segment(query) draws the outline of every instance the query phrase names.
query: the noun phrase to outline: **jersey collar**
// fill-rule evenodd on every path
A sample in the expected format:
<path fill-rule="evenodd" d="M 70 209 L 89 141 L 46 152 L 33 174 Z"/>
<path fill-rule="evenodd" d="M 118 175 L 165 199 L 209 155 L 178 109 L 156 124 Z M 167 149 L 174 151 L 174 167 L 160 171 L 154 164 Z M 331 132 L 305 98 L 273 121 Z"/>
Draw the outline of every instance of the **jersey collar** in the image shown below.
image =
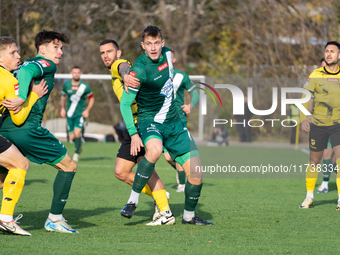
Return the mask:
<path fill-rule="evenodd" d="M 338 71 L 336 72 L 331 72 L 326 69 L 326 66 L 324 66 L 324 71 L 328 74 L 332 75 L 336 75 L 340 73 L 340 67 L 338 67 Z"/>

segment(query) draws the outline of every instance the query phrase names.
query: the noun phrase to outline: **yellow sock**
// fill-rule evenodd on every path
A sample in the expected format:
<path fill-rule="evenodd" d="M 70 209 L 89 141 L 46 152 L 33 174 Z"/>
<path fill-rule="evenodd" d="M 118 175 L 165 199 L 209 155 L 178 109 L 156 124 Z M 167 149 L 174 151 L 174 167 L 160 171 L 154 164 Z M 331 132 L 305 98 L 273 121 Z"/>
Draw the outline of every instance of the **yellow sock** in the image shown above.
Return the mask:
<path fill-rule="evenodd" d="M 340 192 L 340 172 L 339 170 L 337 171 L 336 182 L 338 193 L 339 196 Z M 340 165 L 340 159 L 339 157 L 336 161 L 337 167 L 338 169 Z"/>
<path fill-rule="evenodd" d="M 317 179 L 318 174 L 317 170 L 309 165 L 308 166 L 306 173 L 306 183 L 307 193 L 313 193 L 315 188 L 315 186 Z"/>
<path fill-rule="evenodd" d="M 164 189 L 162 190 L 152 192 L 153 197 L 155 200 L 160 210 L 160 212 L 167 211 L 171 210 L 170 209 L 168 202 L 168 200 L 166 196 L 166 192 Z"/>
<path fill-rule="evenodd" d="M 152 192 L 148 184 L 146 184 L 142 190 L 141 192 L 146 194 L 152 197 L 153 197 Z"/>
<path fill-rule="evenodd" d="M 10 169 L 8 172 L 7 176 L 4 181 L 3 190 L 3 197 L 0 214 L 11 215 L 13 215 L 14 210 L 15 206 L 18 201 L 22 191 L 24 185 L 26 173 L 28 173 L 24 170 L 19 168 L 15 169 Z"/>

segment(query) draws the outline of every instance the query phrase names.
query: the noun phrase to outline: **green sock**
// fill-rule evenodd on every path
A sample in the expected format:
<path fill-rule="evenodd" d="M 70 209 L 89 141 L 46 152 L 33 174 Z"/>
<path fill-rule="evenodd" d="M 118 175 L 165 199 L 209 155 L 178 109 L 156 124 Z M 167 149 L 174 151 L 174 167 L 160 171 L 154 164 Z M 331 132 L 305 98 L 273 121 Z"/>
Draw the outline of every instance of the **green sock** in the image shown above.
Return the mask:
<path fill-rule="evenodd" d="M 77 138 L 74 139 L 75 149 L 75 153 L 80 154 L 81 144 L 82 144 L 81 139 L 81 137 Z"/>
<path fill-rule="evenodd" d="M 200 195 L 203 183 L 199 184 L 201 185 L 196 185 L 190 184 L 187 180 L 185 187 L 185 202 L 184 209 L 187 211 L 195 211 L 195 208 L 198 202 Z"/>
<path fill-rule="evenodd" d="M 185 184 L 185 179 L 186 175 L 185 171 L 178 171 L 177 169 L 179 181 L 179 184 Z"/>
<path fill-rule="evenodd" d="M 329 182 L 327 181 L 329 181 L 332 170 L 332 165 L 333 167 L 332 160 L 333 159 L 327 159 L 325 160 L 324 158 L 322 167 L 323 171 L 325 168 L 324 166 L 326 165 L 326 167 L 327 171 L 324 171 L 323 172 L 323 181 Z"/>
<path fill-rule="evenodd" d="M 76 172 L 70 172 L 58 171 L 58 173 L 55 179 L 53 187 L 53 196 L 51 208 L 50 213 L 53 214 L 62 214 L 64 208 L 68 198 L 71 186 L 75 173 Z"/>
<path fill-rule="evenodd" d="M 144 156 L 140 161 L 137 168 L 134 181 L 132 186 L 132 190 L 138 193 L 142 192 L 141 191 L 144 187 L 151 176 L 153 172 L 155 164 L 156 163 L 150 163 Z"/>

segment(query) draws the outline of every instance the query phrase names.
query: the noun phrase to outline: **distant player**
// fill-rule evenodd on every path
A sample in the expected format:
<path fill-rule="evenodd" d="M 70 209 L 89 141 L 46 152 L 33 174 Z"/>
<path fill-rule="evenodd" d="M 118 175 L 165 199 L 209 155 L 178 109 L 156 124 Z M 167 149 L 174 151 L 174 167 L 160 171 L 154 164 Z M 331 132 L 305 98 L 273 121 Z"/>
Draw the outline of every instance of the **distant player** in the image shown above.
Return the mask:
<path fill-rule="evenodd" d="M 73 159 L 76 163 L 81 152 L 82 138 L 81 138 L 86 118 L 88 118 L 90 111 L 94 104 L 95 100 L 93 94 L 89 85 L 80 79 L 82 73 L 80 67 L 74 66 L 71 71 L 72 79 L 64 83 L 62 91 L 61 102 L 61 107 L 60 114 L 62 118 L 67 117 L 67 127 L 70 140 L 74 141 L 75 150 L 74 152 Z M 66 96 L 67 98 L 67 105 L 65 111 L 65 106 Z M 86 107 L 86 98 L 89 98 L 88 103 Z"/>
<path fill-rule="evenodd" d="M 0 135 L 0 165 L 7 169 L 0 169 L 0 189 L 3 189 L 3 198 L 1 203 L 0 218 L 0 231 L 18 235 L 32 235 L 16 224 L 17 219 L 21 218 L 20 214 L 14 221 L 13 216 L 15 206 L 19 199 L 23 188 L 27 171 L 29 166 L 29 162 L 20 152 L 15 145 Z M 9 37 L 0 37 L 0 100 L 11 99 L 17 97 L 17 93 L 19 89 L 19 85 L 17 80 L 10 71 L 16 70 L 20 62 L 20 58 L 16 41 Z M 44 87 L 45 83 L 43 80 L 39 85 L 33 86 L 32 91 L 18 113 L 14 114 L 13 111 L 9 111 L 10 116 L 16 125 L 21 125 L 26 119 L 35 102 L 45 94 L 47 93 L 47 87 Z M 0 105 L 0 113 L 1 115 L 6 111 L 8 111 L 3 105 Z"/>
<path fill-rule="evenodd" d="M 322 163 L 324 167 L 328 171 L 323 171 L 322 173 L 323 177 L 323 181 L 321 185 L 317 188 L 316 193 L 328 193 L 329 189 L 328 188 L 328 184 L 330 177 L 332 171 L 336 169 L 335 155 L 334 155 L 330 140 L 329 138 L 327 145 L 327 148 L 324 150 L 323 155 L 323 161 Z M 312 113 L 313 112 L 314 104 L 314 99 L 311 99 L 308 106 L 308 111 Z M 320 61 L 320 67 L 322 67 L 326 66 L 326 62 L 324 58 L 323 57 Z M 311 123 L 311 117 L 309 116 L 307 118 Z"/>
<path fill-rule="evenodd" d="M 190 114 L 191 110 L 195 106 L 199 99 L 199 95 L 196 89 L 196 85 L 192 82 L 187 74 L 179 70 L 174 68 L 174 76 L 173 81 L 174 91 L 175 105 L 178 112 L 181 120 L 184 124 L 185 127 L 187 127 L 187 114 Z M 185 178 L 186 174 L 182 167 L 177 163 L 177 164 L 172 161 L 170 156 L 166 149 L 164 149 L 164 155 L 167 161 L 177 170 L 176 179 L 178 179 L 178 186 L 176 192 L 184 192 L 185 184 Z M 184 104 L 185 89 L 191 94 L 191 102 L 188 104 Z M 176 63 L 175 52 L 172 48 L 170 48 L 171 54 L 172 52 L 171 58 L 172 64 Z"/>
<path fill-rule="evenodd" d="M 102 60 L 106 68 L 110 69 L 112 80 L 113 90 L 119 101 L 121 101 L 124 88 L 123 87 L 123 79 L 131 84 L 139 84 L 138 80 L 128 75 L 130 70 L 130 64 L 127 60 L 121 59 L 120 60 L 121 52 L 117 43 L 113 40 L 108 39 L 100 43 L 99 49 Z M 124 139 L 118 151 L 115 167 L 115 176 L 120 180 L 132 186 L 135 178 L 135 172 L 131 170 L 141 160 L 145 153 L 144 148 L 143 147 L 137 155 L 130 155 L 131 147 L 131 138 L 128 134 Z M 154 170 L 151 177 L 142 190 L 142 192 L 154 198 L 157 206 L 155 206 L 156 211 L 153 217 L 155 219 L 159 217 L 161 212 L 169 210 L 168 200 L 164 186 L 164 185 Z M 137 122 L 137 105 L 135 101 L 131 106 L 134 117 L 134 122 Z"/>
<path fill-rule="evenodd" d="M 45 229 L 51 231 L 69 233 L 79 233 L 68 225 L 62 214 L 68 198 L 72 182 L 78 165 L 71 159 L 62 143 L 57 139 L 46 129 L 41 126 L 41 124 L 48 99 L 54 85 L 54 76 L 63 53 L 62 48 L 64 43 L 69 43 L 68 39 L 64 34 L 53 31 L 43 30 L 36 35 L 35 40 L 35 46 L 38 54 L 35 58 L 26 60 L 20 69 L 18 76 L 18 80 L 20 85 L 18 98 L 13 99 L 8 101 L 5 106 L 14 109 L 26 101 L 31 81 L 33 78 L 36 84 L 44 79 L 48 87 L 48 93 L 36 102 L 32 109 L 30 114 L 24 124 L 19 127 L 15 125 L 9 115 L 3 117 L 3 121 L 0 134 L 15 144 L 28 159 L 39 164 L 45 163 L 55 167 L 58 171 L 53 187 L 53 197 L 50 212 L 45 223 Z"/>
<path fill-rule="evenodd" d="M 317 180 L 318 172 L 324 171 L 325 166 L 321 165 L 321 161 L 324 149 L 327 148 L 327 142 L 330 139 L 336 158 L 337 165 L 340 164 L 340 108 L 340 103 L 339 99 L 340 95 L 340 70 L 338 62 L 340 58 L 340 44 L 335 41 L 326 43 L 324 55 L 326 65 L 313 71 L 306 83 L 303 87 L 311 92 L 314 99 L 314 110 L 312 116 L 312 124 L 308 121 L 305 115 L 301 113 L 301 129 L 309 133 L 309 140 L 310 156 L 309 165 L 306 172 L 306 183 L 307 193 L 306 198 L 300 206 L 300 208 L 308 208 L 313 206 L 314 198 L 314 193 L 315 184 Z M 338 192 L 338 202 L 336 210 L 340 212 L 340 173 L 338 172 L 336 181 Z M 307 108 L 308 102 L 305 105 Z"/>
<path fill-rule="evenodd" d="M 137 155 L 141 147 L 145 146 L 145 155 L 141 160 L 138 166 L 131 192 L 128 202 L 121 211 L 121 215 L 125 217 L 132 217 L 138 203 L 140 193 L 153 172 L 155 164 L 163 152 L 163 145 L 168 151 L 172 159 L 181 165 L 187 173 L 188 180 L 185 187 L 185 199 L 184 212 L 182 220 L 182 224 L 210 225 L 214 224 L 199 218 L 195 214 L 195 210 L 201 192 L 202 184 L 202 172 L 197 170 L 196 166 L 201 166 L 199 154 L 195 144 L 189 132 L 180 119 L 175 107 L 172 81 L 173 77 L 173 68 L 171 60 L 171 51 L 164 46 L 165 41 L 163 39 L 162 30 L 155 26 L 149 25 L 142 32 L 141 44 L 145 53 L 138 58 L 130 71 L 131 76 L 139 79 L 141 85 L 138 89 L 133 88 L 129 88 L 129 94 L 124 91 L 121 101 L 120 108 L 129 133 L 131 137 L 131 155 Z M 170 210 L 161 214 L 161 216 L 148 225 L 162 225 L 166 223 L 172 224 L 175 220 Z M 130 107 L 136 98 L 138 106 L 138 115 L 137 120 L 139 132 L 134 124 L 132 112 Z"/>

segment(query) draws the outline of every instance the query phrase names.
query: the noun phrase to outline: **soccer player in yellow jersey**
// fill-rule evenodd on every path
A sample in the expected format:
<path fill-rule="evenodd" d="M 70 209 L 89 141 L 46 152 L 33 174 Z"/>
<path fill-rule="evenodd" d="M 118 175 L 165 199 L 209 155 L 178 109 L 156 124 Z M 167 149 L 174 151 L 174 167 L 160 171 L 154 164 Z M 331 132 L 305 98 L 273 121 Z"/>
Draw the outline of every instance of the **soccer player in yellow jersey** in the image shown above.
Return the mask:
<path fill-rule="evenodd" d="M 17 147 L 1 136 L 0 137 L 0 165 L 8 169 L 8 172 L 0 172 L 0 188 L 3 188 L 3 199 L 1 204 L 0 219 L 0 231 L 18 235 L 31 235 L 30 233 L 24 230 L 17 225 L 16 220 L 13 220 L 13 214 L 15 206 L 21 194 L 24 184 L 26 174 L 29 166 L 29 162 L 20 152 Z M 10 71 L 16 70 L 20 62 L 20 58 L 16 41 L 9 37 L 0 37 L 0 100 L 12 99 L 18 95 L 19 84 Z M 33 87 L 27 101 L 22 106 L 20 111 L 16 114 L 10 110 L 11 118 L 16 125 L 21 125 L 26 119 L 34 103 L 48 91 L 43 80 L 39 85 Z M 0 105 L 0 114 L 7 110 L 3 105 Z M 17 219 L 21 218 L 23 216 L 19 215 Z"/>
<path fill-rule="evenodd" d="M 323 151 L 327 146 L 329 137 L 335 154 L 337 166 L 340 164 L 340 91 L 340 70 L 338 62 L 340 58 L 340 44 L 335 41 L 331 41 L 326 44 L 324 54 L 326 65 L 313 71 L 306 83 L 303 87 L 311 92 L 315 103 L 311 124 L 305 115 L 301 113 L 301 129 L 309 133 L 309 139 L 310 155 L 309 164 L 306 171 L 306 182 L 307 194 L 306 198 L 300 206 L 300 208 L 308 208 L 313 206 L 314 198 L 313 194 L 318 174 L 318 172 L 327 170 L 326 166 L 320 164 L 321 162 Z M 340 212 L 340 172 L 338 171 L 336 182 L 338 191 L 338 202 L 336 210 Z M 307 109 L 308 102 L 304 104 Z"/>
<path fill-rule="evenodd" d="M 119 101 L 120 101 L 124 90 L 123 84 L 124 84 L 123 80 L 131 84 L 139 84 L 139 80 L 129 75 L 131 65 L 127 60 L 121 59 L 120 60 L 121 52 L 117 43 L 113 40 L 107 40 L 102 41 L 99 47 L 101 57 L 104 64 L 111 72 L 112 80 L 113 90 Z M 132 186 L 135 176 L 135 172 L 131 169 L 144 157 L 145 151 L 142 147 L 137 156 L 131 156 L 131 138 L 128 134 L 124 139 L 119 150 L 116 158 L 115 173 L 116 178 Z M 169 210 L 169 207 L 166 192 L 162 182 L 154 170 L 153 174 L 143 189 L 142 192 L 154 198 L 157 205 L 153 220 L 159 217 L 161 212 Z M 135 100 L 131 107 L 135 122 L 136 124 L 137 112 L 137 104 Z"/>

